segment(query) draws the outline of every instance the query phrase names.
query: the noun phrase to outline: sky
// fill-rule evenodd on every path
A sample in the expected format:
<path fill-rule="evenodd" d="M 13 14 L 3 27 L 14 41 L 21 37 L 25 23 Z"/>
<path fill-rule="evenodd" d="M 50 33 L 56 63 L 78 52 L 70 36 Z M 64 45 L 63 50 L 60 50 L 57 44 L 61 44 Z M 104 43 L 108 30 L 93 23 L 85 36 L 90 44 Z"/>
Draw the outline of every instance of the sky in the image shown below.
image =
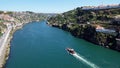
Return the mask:
<path fill-rule="evenodd" d="M 96 6 L 104 4 L 106 5 L 109 4 L 120 4 L 120 0 L 0 0 L 0 10 L 7 11 L 30 11 L 42 13 L 61 13 L 74 9 L 78 7 L 85 6 Z"/>

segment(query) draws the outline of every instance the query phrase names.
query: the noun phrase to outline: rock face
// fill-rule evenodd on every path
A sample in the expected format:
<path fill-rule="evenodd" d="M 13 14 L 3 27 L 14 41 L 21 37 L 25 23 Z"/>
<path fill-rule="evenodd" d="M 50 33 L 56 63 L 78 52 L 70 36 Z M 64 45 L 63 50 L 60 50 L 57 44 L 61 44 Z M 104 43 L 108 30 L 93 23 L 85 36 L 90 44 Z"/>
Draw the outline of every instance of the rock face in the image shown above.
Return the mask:
<path fill-rule="evenodd" d="M 116 39 L 116 44 L 117 44 L 116 48 L 119 52 L 120 50 L 120 39 Z"/>
<path fill-rule="evenodd" d="M 94 27 L 90 25 L 82 25 L 75 27 L 74 26 L 70 27 L 69 27 L 65 24 L 64 24 L 61 26 L 57 25 L 54 27 L 58 26 L 57 27 L 70 32 L 73 36 L 84 39 L 87 41 L 91 42 L 98 45 L 106 47 L 111 49 L 118 50 L 119 52 L 120 49 L 117 45 L 116 36 L 113 35 L 100 32 L 96 32 L 96 31 L 95 27 Z"/>
<path fill-rule="evenodd" d="M 106 47 L 107 48 L 113 49 L 119 51 L 120 51 L 120 45 L 119 45 L 117 40 L 115 39 L 119 37 L 118 36 L 120 29 L 119 22 L 115 22 L 114 20 L 115 15 L 120 15 L 120 8 L 103 9 L 101 10 L 102 9 L 96 10 L 83 10 L 79 7 L 75 9 L 61 14 L 59 14 L 48 19 L 49 24 L 53 26 L 54 27 L 56 27 L 62 29 L 66 31 L 69 31 L 73 36 L 84 39 L 95 44 Z M 104 31 L 97 31 L 95 25 L 100 25 L 101 27 L 99 28 L 104 30 Z M 107 29 L 105 30 L 103 29 Z M 104 28 L 101 28 L 102 27 Z"/>

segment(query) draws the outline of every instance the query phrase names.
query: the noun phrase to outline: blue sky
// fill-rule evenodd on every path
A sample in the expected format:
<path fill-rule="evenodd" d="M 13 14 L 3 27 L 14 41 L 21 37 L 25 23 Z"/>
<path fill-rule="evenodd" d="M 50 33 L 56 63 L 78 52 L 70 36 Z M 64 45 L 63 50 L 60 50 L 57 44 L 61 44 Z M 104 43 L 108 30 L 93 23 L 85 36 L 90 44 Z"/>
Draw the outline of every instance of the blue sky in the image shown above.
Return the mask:
<path fill-rule="evenodd" d="M 77 7 L 86 6 L 90 6 L 88 5 L 93 6 L 97 6 L 103 4 L 119 4 L 120 2 L 120 0 L 0 0 L 0 10 L 11 11 L 30 11 L 44 13 L 60 13 L 65 12 L 69 10 L 71 10 Z"/>

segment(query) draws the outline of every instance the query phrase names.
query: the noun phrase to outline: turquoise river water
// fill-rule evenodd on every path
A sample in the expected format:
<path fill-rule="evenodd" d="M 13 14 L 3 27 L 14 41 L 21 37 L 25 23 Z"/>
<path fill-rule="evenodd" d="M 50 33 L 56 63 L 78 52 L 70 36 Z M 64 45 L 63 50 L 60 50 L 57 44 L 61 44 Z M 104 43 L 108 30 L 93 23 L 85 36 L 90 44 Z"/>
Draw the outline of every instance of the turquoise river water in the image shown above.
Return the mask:
<path fill-rule="evenodd" d="M 5 68 L 120 68 L 120 53 L 100 46 L 95 45 L 84 40 L 76 38 L 70 34 L 70 33 L 57 28 L 52 27 L 47 25 L 45 21 L 41 21 L 39 22 L 33 22 L 25 25 L 22 29 L 18 30 L 14 33 L 13 38 L 11 42 L 11 48 L 9 60 L 7 62 L 5 66 Z M 73 48 L 76 52 L 76 54 L 75 55 L 71 55 L 64 49 L 68 47 Z"/>

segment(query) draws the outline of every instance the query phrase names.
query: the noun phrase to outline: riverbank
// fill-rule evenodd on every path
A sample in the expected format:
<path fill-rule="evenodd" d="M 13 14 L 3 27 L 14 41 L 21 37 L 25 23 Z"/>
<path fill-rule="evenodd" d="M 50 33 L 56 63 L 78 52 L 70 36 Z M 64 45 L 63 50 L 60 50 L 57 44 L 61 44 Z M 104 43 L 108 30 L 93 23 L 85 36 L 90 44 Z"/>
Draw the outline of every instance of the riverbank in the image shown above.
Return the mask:
<path fill-rule="evenodd" d="M 10 50 L 10 46 L 11 40 L 13 37 L 14 32 L 20 29 L 25 25 L 31 22 L 32 21 L 28 22 L 22 24 L 18 26 L 13 27 L 15 28 L 10 29 L 12 30 L 8 33 L 9 35 L 7 38 L 5 45 L 1 45 L 4 47 L 0 47 L 3 49 L 0 51 L 1 52 L 0 57 L 0 61 L 1 59 L 0 64 L 0 68 L 4 68 L 4 66 L 6 63 L 6 62 L 9 58 Z"/>
<path fill-rule="evenodd" d="M 9 57 L 10 49 L 10 42 L 12 38 L 12 36 L 9 37 L 4 49 L 4 53 L 2 53 L 3 58 L 1 62 L 0 61 L 1 65 L 0 68 L 4 68 L 4 66 Z"/>
<path fill-rule="evenodd" d="M 12 37 L 13 33 L 17 30 L 23 27 L 23 25 L 27 24 L 27 23 L 35 21 L 39 21 L 43 20 L 47 18 L 49 14 L 36 13 L 27 11 L 25 12 L 16 12 L 2 11 L 0 14 L 1 18 L 0 16 L 0 24 L 1 22 L 0 29 L 0 34 L 3 35 L 4 35 L 4 33 L 8 32 L 6 31 L 10 29 L 9 26 L 13 27 L 12 28 L 10 32 L 6 34 L 10 35 L 8 36 L 7 37 L 5 41 L 3 36 L 2 40 L 1 38 L 0 41 L 0 68 L 2 68 L 4 66 L 5 62 L 8 58 L 10 49 L 10 44 Z M 3 42 L 4 41 L 6 42 Z"/>
<path fill-rule="evenodd" d="M 120 47 L 119 49 L 120 45 L 117 44 L 116 35 L 108 34 L 110 33 L 97 32 L 94 26 L 93 26 L 89 24 L 83 24 L 85 25 L 81 24 L 82 25 L 73 24 L 71 24 L 75 26 L 71 26 L 68 24 L 59 24 L 55 23 L 51 24 L 52 23 L 47 22 L 47 24 L 53 27 L 59 28 L 66 31 L 70 32 L 72 35 L 81 39 L 83 39 L 97 45 L 102 46 L 106 48 L 112 49 L 113 50 L 120 51 Z"/>
<path fill-rule="evenodd" d="M 7 60 L 9 52 L 9 48 L 10 38 L 10 33 L 12 29 L 12 27 L 11 27 L 8 29 L 7 30 L 3 35 L 1 38 L 1 42 L 0 51 L 0 68 L 3 68 L 4 65 L 6 60 Z"/>

